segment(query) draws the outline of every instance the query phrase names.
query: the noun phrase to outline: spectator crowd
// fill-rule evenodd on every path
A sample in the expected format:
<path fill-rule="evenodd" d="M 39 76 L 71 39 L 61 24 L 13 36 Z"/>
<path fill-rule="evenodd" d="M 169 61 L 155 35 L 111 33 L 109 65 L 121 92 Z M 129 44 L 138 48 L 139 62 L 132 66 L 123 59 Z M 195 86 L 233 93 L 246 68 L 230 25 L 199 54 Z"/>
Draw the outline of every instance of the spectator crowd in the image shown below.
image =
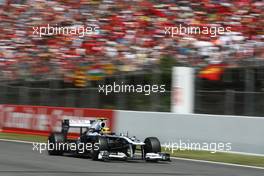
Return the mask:
<path fill-rule="evenodd" d="M 204 66 L 215 63 L 219 64 L 223 63 L 238 66 L 245 60 L 260 61 L 264 59 L 264 35 L 263 31 L 264 25 L 264 2 L 260 0 L 188 0 L 165 0 L 161 1 L 153 0 L 59 0 L 52 1 L 45 0 L 0 0 L 0 77 L 9 79 L 26 78 L 33 78 L 62 77 L 72 72 L 79 67 L 85 65 L 96 65 L 111 64 L 120 72 L 135 72 L 140 70 L 151 69 L 158 63 L 162 57 L 168 56 L 178 62 L 191 66 Z M 63 27 L 72 26 L 95 26 L 100 30 L 97 34 L 81 37 L 74 35 L 48 35 L 44 36 L 34 35 L 33 27 L 48 26 L 46 25 Z M 181 25 L 190 26 L 207 26 L 230 27 L 231 31 L 215 37 L 209 35 L 183 34 L 172 37 L 164 35 L 164 27 Z"/>

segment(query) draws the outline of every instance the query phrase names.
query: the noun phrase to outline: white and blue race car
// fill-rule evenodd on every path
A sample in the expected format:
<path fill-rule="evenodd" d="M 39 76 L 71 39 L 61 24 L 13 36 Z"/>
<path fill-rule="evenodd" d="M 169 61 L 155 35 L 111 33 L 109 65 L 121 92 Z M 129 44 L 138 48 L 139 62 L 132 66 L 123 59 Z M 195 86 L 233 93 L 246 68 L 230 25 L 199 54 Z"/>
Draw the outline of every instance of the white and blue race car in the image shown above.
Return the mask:
<path fill-rule="evenodd" d="M 147 137 L 143 142 L 139 140 L 135 137 L 130 137 L 127 135 L 122 134 L 118 135 L 109 131 L 109 128 L 106 127 L 106 119 L 86 120 L 70 120 L 66 119 L 62 121 L 62 127 L 61 132 L 51 133 L 48 139 L 48 153 L 51 155 L 62 155 L 65 153 L 69 153 L 88 156 L 95 160 L 107 160 L 114 159 L 129 160 L 133 160 L 137 159 L 149 161 L 170 161 L 170 155 L 166 153 L 161 153 L 161 146 L 159 140 L 155 137 Z M 70 128 L 80 128 L 80 136 L 76 139 L 68 139 L 67 137 Z M 75 146 L 82 146 L 81 148 Z M 75 147 L 72 147 L 74 143 Z"/>

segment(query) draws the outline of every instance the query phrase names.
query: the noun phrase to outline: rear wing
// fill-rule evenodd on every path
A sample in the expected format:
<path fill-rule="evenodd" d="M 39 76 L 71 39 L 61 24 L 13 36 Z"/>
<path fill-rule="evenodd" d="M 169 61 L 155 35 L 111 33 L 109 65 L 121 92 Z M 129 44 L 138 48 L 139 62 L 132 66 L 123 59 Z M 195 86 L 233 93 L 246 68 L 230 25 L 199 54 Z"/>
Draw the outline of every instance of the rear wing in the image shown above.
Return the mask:
<path fill-rule="evenodd" d="M 69 128 L 90 128 L 92 124 L 95 121 L 93 120 L 76 120 L 64 119 L 62 122 L 62 133 L 66 135 L 68 132 Z"/>
<path fill-rule="evenodd" d="M 64 119 L 62 122 L 62 130 L 61 130 L 63 134 L 67 135 L 67 134 L 69 130 L 69 128 L 80 128 L 80 133 L 82 133 L 82 128 L 89 128 L 87 129 L 93 128 L 104 127 L 105 125 L 105 123 L 103 121 L 107 120 L 105 119 L 89 120 L 76 120 Z"/>
<path fill-rule="evenodd" d="M 69 127 L 87 127 L 87 128 L 91 127 L 92 122 L 94 122 L 94 120 L 68 120 L 69 124 Z"/>

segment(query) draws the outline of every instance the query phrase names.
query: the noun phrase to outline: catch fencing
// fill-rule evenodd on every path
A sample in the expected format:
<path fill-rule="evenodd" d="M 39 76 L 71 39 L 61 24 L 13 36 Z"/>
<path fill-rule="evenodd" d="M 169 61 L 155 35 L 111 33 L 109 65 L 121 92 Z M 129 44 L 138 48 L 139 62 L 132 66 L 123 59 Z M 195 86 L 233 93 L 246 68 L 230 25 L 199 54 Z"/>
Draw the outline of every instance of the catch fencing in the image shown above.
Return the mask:
<path fill-rule="evenodd" d="M 144 95 L 144 93 L 128 93 L 111 93 L 107 95 L 103 93 L 99 92 L 98 88 L 81 88 L 83 89 L 73 88 L 56 89 L 46 88 L 37 88 L 18 86 L 0 85 L 0 104 L 7 104 L 26 105 L 47 106 L 69 107 L 84 108 L 115 109 L 124 110 L 145 111 L 170 112 L 171 92 L 167 91 L 163 93 L 152 93 L 149 95 Z M 264 116 L 264 92 L 246 92 L 230 90 L 222 91 L 213 91 L 195 90 L 195 98 L 194 113 L 205 114 L 236 115 Z"/>

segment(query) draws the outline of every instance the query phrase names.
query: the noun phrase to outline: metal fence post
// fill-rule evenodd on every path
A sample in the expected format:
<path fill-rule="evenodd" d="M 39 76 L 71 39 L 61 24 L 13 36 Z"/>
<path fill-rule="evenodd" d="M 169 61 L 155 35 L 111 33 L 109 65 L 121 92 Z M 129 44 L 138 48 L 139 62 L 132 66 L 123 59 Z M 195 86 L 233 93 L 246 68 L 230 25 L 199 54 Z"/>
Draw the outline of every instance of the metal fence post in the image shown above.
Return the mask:
<path fill-rule="evenodd" d="M 235 95 L 234 97 L 235 93 L 233 90 L 226 90 L 225 93 L 225 101 L 224 114 L 229 115 L 233 115 L 234 113 Z"/>
<path fill-rule="evenodd" d="M 1 90 L 0 97 L 1 95 L 0 99 L 0 103 L 2 104 L 5 104 L 7 101 L 7 89 L 6 85 L 1 85 Z"/>
<path fill-rule="evenodd" d="M 89 98 L 89 103 L 90 107 L 95 108 L 101 108 L 99 107 L 100 101 L 100 97 L 98 88 L 89 88 L 89 96 L 88 94 Z"/>
<path fill-rule="evenodd" d="M 154 111 L 158 111 L 160 108 L 160 93 L 151 92 L 150 96 L 151 104 L 151 110 Z M 151 79 L 152 77 L 151 83 L 152 81 L 152 86 L 154 85 L 161 86 L 159 85 L 160 83 L 160 70 L 157 65 L 152 71 L 152 74 Z"/>
<path fill-rule="evenodd" d="M 193 109 L 194 113 L 200 113 L 201 102 L 200 97 L 199 91 L 201 88 L 201 80 L 196 76 L 194 76 L 194 85 L 195 83 L 194 88 L 194 102 L 193 100 L 194 104 L 194 108 Z M 197 75 L 197 74 L 195 71 L 195 75 Z M 196 71 L 198 70 L 194 70 Z"/>
<path fill-rule="evenodd" d="M 255 91 L 255 73 L 253 69 L 248 68 L 248 69 L 245 70 L 245 86 L 244 103 L 244 115 L 254 115 L 254 106 L 255 108 L 254 101 L 254 95 L 255 94 L 251 93 Z M 249 93 L 246 93 L 247 92 Z"/>
<path fill-rule="evenodd" d="M 127 93 L 125 97 L 124 94 L 126 93 L 121 92 L 119 93 L 117 93 L 117 102 L 116 100 L 117 104 L 116 104 L 118 109 L 126 109 L 126 103 Z M 126 84 L 126 79 L 123 73 L 121 73 L 119 79 L 117 76 L 116 79 L 117 80 L 116 83 L 120 85 L 122 84 Z"/>
<path fill-rule="evenodd" d="M 20 104 L 25 105 L 30 104 L 29 99 L 30 99 L 29 96 L 29 88 L 27 87 L 17 87 L 19 92 L 19 100 L 18 104 Z"/>
<path fill-rule="evenodd" d="M 75 107 L 75 96 L 72 90 L 74 89 L 68 89 L 67 91 L 66 89 L 65 96 L 66 96 L 65 99 L 65 103 L 66 107 Z"/>
<path fill-rule="evenodd" d="M 40 100 L 39 104 L 43 106 L 47 106 L 48 105 L 47 100 L 48 96 L 47 95 L 47 89 L 43 88 L 44 89 L 39 89 L 40 93 L 40 99 L 38 100 Z"/>

